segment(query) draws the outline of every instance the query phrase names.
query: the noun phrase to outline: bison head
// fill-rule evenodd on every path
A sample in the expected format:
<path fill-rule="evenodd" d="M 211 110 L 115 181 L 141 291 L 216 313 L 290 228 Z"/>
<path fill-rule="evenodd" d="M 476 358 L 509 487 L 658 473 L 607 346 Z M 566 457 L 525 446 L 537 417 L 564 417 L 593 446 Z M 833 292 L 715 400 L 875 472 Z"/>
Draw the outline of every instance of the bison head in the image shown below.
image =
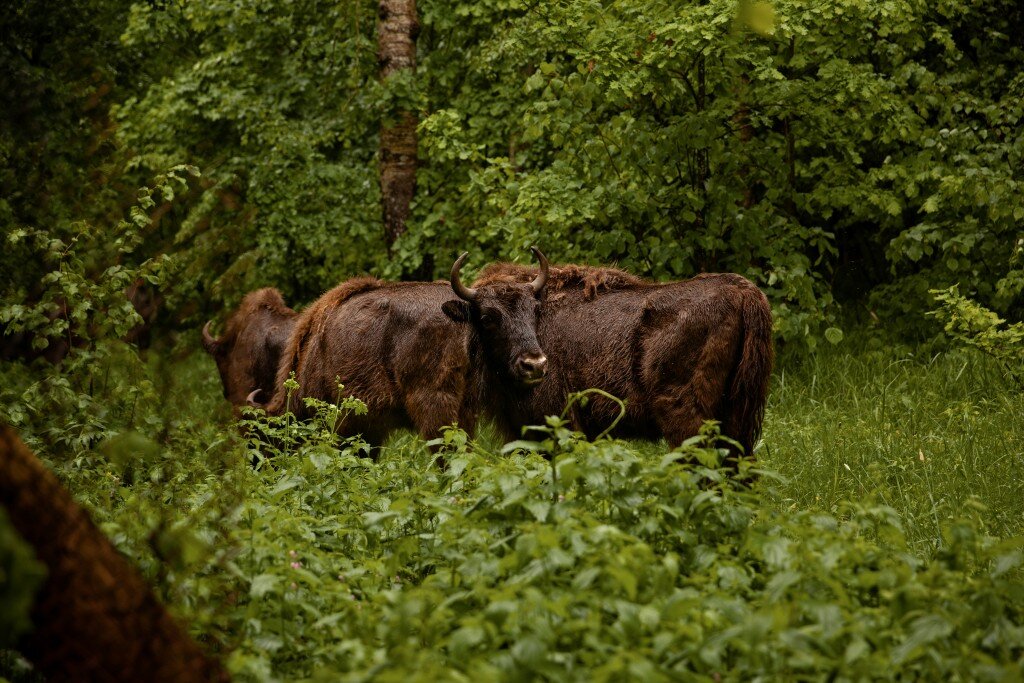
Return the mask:
<path fill-rule="evenodd" d="M 474 288 L 467 287 L 461 283 L 459 272 L 469 253 L 463 253 L 455 262 L 451 271 L 451 287 L 460 300 L 451 300 L 444 303 L 441 308 L 451 319 L 471 323 L 483 344 L 485 352 L 498 367 L 520 384 L 528 386 L 540 383 L 546 374 L 547 360 L 539 344 L 536 330 L 548 275 L 548 260 L 538 248 L 530 247 L 541 265 L 540 274 L 530 283 L 496 283 Z"/>
<path fill-rule="evenodd" d="M 228 320 L 225 333 L 219 340 L 211 334 L 209 321 L 202 329 L 202 347 L 214 357 L 222 381 L 224 397 L 236 407 L 245 405 L 254 391 L 262 391 L 266 397 L 274 393 L 277 366 L 285 344 L 294 324 L 295 314 L 284 302 L 277 290 L 268 288 L 250 293 Z"/>
<path fill-rule="evenodd" d="M 245 405 L 246 395 L 250 392 L 255 381 L 248 367 L 249 361 L 246 353 L 236 350 L 237 344 L 233 335 L 224 335 L 223 339 L 218 339 L 210 333 L 211 322 L 207 322 L 202 329 L 202 342 L 204 350 L 211 355 L 216 363 L 222 384 L 224 397 L 235 406 Z"/>

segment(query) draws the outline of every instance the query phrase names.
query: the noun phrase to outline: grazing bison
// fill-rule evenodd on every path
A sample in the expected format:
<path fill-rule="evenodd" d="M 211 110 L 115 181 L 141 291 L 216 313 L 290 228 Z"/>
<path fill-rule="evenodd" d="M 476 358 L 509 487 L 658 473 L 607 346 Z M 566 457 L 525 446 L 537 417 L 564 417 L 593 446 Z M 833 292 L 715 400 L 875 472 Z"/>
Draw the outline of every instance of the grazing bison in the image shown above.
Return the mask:
<path fill-rule="evenodd" d="M 286 305 L 279 291 L 271 287 L 248 293 L 240 305 L 227 322 L 224 335 L 219 339 L 214 338 L 209 331 L 211 323 L 207 322 L 202 331 L 203 348 L 215 358 L 222 382 L 225 397 L 236 409 L 246 404 L 247 396 L 256 391 L 262 391 L 265 396 L 274 396 L 278 364 L 298 315 Z"/>
<path fill-rule="evenodd" d="M 719 419 L 724 434 L 732 438 L 749 454 L 760 432 L 773 358 L 771 310 L 765 296 L 754 284 L 737 274 L 704 274 L 683 282 L 651 283 L 617 269 L 569 265 L 551 267 L 547 285 L 549 290 L 538 325 L 538 337 L 551 364 L 545 380 L 536 386 L 517 390 L 504 402 L 505 429 L 543 423 L 543 416 L 562 413 L 569 393 L 595 387 L 626 400 L 626 414 L 614 429 L 617 436 L 652 439 L 665 437 L 673 447 L 697 433 L 704 420 Z M 594 395 L 585 407 L 575 406 L 571 416 L 574 427 L 592 438 L 609 427 L 620 412 L 616 403 Z M 474 286 L 487 288 L 502 283 L 527 281 L 535 275 L 532 268 L 511 264 L 493 264 L 481 273 Z"/>
<path fill-rule="evenodd" d="M 378 446 L 394 427 L 412 427 L 425 437 L 434 437 L 441 427 L 455 422 L 472 433 L 480 410 L 494 411 L 492 407 L 508 386 L 537 384 L 544 378 L 547 362 L 536 337 L 536 324 L 547 277 L 548 264 L 540 250 L 532 248 L 541 265 L 538 274 L 523 283 L 504 281 L 472 289 L 461 284 L 459 272 L 468 254 L 462 254 L 452 267 L 450 282 L 385 282 L 371 278 L 351 279 L 328 292 L 299 315 L 278 370 L 275 398 L 266 406 L 269 414 L 280 414 L 288 408 L 300 416 L 308 414 L 302 398 L 338 399 L 337 377 L 344 386 L 345 395 L 357 396 L 368 405 L 367 417 L 349 416 L 339 428 L 341 434 L 361 434 L 368 443 Z M 293 371 L 301 388 L 289 400 L 284 383 Z"/>

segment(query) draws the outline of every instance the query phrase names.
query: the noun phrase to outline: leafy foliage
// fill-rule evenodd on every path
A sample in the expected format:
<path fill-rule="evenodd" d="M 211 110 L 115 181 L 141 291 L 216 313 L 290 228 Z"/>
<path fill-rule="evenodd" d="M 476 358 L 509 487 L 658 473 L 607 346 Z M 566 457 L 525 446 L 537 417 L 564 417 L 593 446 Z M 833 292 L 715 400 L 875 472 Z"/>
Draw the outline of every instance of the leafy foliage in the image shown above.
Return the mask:
<path fill-rule="evenodd" d="M 1008 239 L 1015 239 L 1017 170 L 1011 160 L 1020 155 L 1020 80 L 1003 64 L 1020 63 L 1021 53 L 1007 42 L 1022 19 L 1018 8 L 987 6 L 984 10 L 959 3 L 772 3 L 771 8 L 734 1 L 679 4 L 567 1 L 536 7 L 503 3 L 462 13 L 457 3 L 424 8 L 426 45 L 440 47 L 436 62 L 422 61 L 428 77 L 450 86 L 431 99 L 440 109 L 422 124 L 431 162 L 444 161 L 443 186 L 460 177 L 462 192 L 431 192 L 438 199 L 423 223 L 466 216 L 457 229 L 487 239 L 492 249 L 544 239 L 572 259 L 618 262 L 658 277 L 680 277 L 701 270 L 736 270 L 768 286 L 782 335 L 792 340 L 815 328 L 833 299 L 826 281 L 858 289 L 887 280 L 880 249 L 898 277 L 899 301 L 883 294 L 890 308 L 925 304 L 927 283 L 989 280 L 987 269 Z M 453 49 L 449 32 L 467 33 L 465 15 L 474 32 Z M 458 55 L 476 67 L 460 80 Z"/>
<path fill-rule="evenodd" d="M 127 220 L 122 220 L 113 228 L 80 223 L 74 236 L 64 241 L 57 230 L 19 229 L 7 234 L 8 242 L 36 254 L 44 272 L 31 301 L 25 291 L 0 305 L 0 320 L 8 334 L 24 336 L 35 350 L 57 345 L 59 353 L 51 360 L 62 365 L 35 370 L 18 363 L 5 363 L 0 370 L 5 380 L 0 388 L 0 420 L 18 427 L 33 425 L 36 437 L 48 432 L 51 446 L 80 450 L 111 434 L 103 426 L 111 421 L 108 412 L 130 411 L 134 417 L 137 400 L 153 388 L 148 381 L 134 382 L 122 392 L 110 392 L 109 379 L 112 366 L 134 368 L 134 379 L 138 379 L 142 368 L 135 348 L 113 342 L 142 321 L 127 295 L 130 284 L 141 281 L 159 285 L 173 262 L 167 254 L 133 263 L 132 258 L 145 239 L 151 220 L 149 212 L 159 200 L 170 203 L 177 192 L 187 187 L 186 175 L 199 175 L 193 167 L 178 166 L 154 178 L 153 186 L 140 188 Z M 74 421 L 57 426 L 49 423 L 50 412 L 72 411 Z"/>
<path fill-rule="evenodd" d="M 1001 363 L 1007 375 L 1013 379 L 1018 388 L 1024 386 L 1024 323 L 1019 322 L 1004 326 L 1006 321 L 976 302 L 960 294 L 958 285 L 946 290 L 932 291 L 941 307 L 932 313 L 943 322 L 946 334 L 956 341 L 978 349 L 993 357 Z"/>
<path fill-rule="evenodd" d="M 44 349 L 55 340 L 66 340 L 70 346 L 80 341 L 122 337 L 134 326 L 142 321 L 126 294 L 128 287 L 138 279 L 157 285 L 168 259 L 167 255 L 149 259 L 136 266 L 124 265 L 123 258 L 135 252 L 152 220 L 147 212 L 156 205 L 155 194 L 165 202 L 173 201 L 176 190 L 188 187 L 184 174 L 199 175 L 193 167 L 177 166 L 155 178 L 153 186 L 139 189 L 136 205 L 130 208 L 130 219 L 120 221 L 113 229 L 79 224 L 77 233 L 66 242 L 53 232 L 42 229 L 16 229 L 6 236 L 12 248 L 26 247 L 49 270 L 41 277 L 38 301 L 31 304 L 8 304 L 0 307 L 0 320 L 8 334 L 29 333 L 33 349 Z M 98 263 L 97 256 L 102 253 L 106 258 Z"/>
<path fill-rule="evenodd" d="M 131 56 L 120 50 L 118 40 L 130 0 L 71 0 L 56 5 L 40 0 L 13 0 L 0 6 L 0 22 L 6 35 L 0 46 L 0 177 L 0 291 L 4 304 L 34 294 L 39 280 L 46 271 L 38 266 L 32 252 L 6 240 L 11 231 L 43 229 L 53 237 L 68 242 L 80 232 L 79 222 L 113 225 L 131 202 L 134 185 L 122 182 L 116 128 L 110 117 L 110 106 L 125 95 L 122 81 L 132 80 Z"/>
<path fill-rule="evenodd" d="M 375 461 L 361 456 L 361 444 L 339 442 L 331 435 L 337 409 L 325 403 L 310 428 L 320 435 L 293 444 L 294 422 L 249 419 L 251 439 L 229 457 L 203 463 L 199 452 L 184 461 L 132 446 L 116 462 L 135 471 L 129 482 L 102 472 L 114 464 L 92 455 L 88 466 L 67 473 L 97 503 L 106 531 L 141 564 L 183 614 L 229 654 L 228 664 L 241 680 L 316 678 L 437 680 L 470 678 L 645 679 L 845 676 L 852 678 L 1010 678 L 1020 674 L 1024 617 L 1021 540 L 986 537 L 975 518 L 944 524 L 942 546 L 923 558 L 910 549 L 897 511 L 877 503 L 844 504 L 833 514 L 765 507 L 766 497 L 738 486 L 718 467 L 721 457 L 712 429 L 670 453 L 640 452 L 623 441 L 585 442 L 554 417 L 541 430 L 547 436 L 504 456 L 452 429 L 441 440 L 448 466 L 442 471 L 422 444 L 405 439 L 382 450 Z M 279 452 L 251 468 L 250 455 L 269 446 Z M 166 499 L 179 510 L 172 515 L 160 511 Z"/>
<path fill-rule="evenodd" d="M 274 283 L 288 294 L 307 296 L 333 286 L 341 273 L 357 273 L 379 263 L 385 252 L 379 222 L 379 193 L 374 163 L 380 112 L 374 38 L 376 2 L 304 2 L 288 4 L 227 0 L 211 3 L 135 4 L 122 37 L 125 47 L 144 55 L 149 87 L 122 102 L 117 112 L 124 141 L 136 151 L 130 165 L 154 172 L 185 160 L 196 163 L 206 174 L 201 191 L 181 217 L 163 226 L 165 248 L 187 254 L 178 292 L 188 300 L 200 291 L 204 297 L 236 298 L 256 284 Z"/>
<path fill-rule="evenodd" d="M 1024 26 L 1018 3 L 865 3 L 836 0 L 816 4 L 735 0 L 683 3 L 577 0 L 548 3 L 432 1 L 422 3 L 417 74 L 378 83 L 373 45 L 374 4 L 222 2 L 135 5 L 126 21 L 122 49 L 139 55 L 139 88 L 116 108 L 120 137 L 134 150 L 128 168 L 153 172 L 184 160 L 206 169 L 206 183 L 186 210 L 168 217 L 159 248 L 188 253 L 177 297 L 233 300 L 255 285 L 276 284 L 291 298 L 307 299 L 348 275 L 371 269 L 389 277 L 417 271 L 425 260 L 442 272 L 455 251 L 472 248 L 495 260 L 513 258 L 538 242 L 557 260 L 616 263 L 657 278 L 682 278 L 703 270 L 733 270 L 767 288 L 782 337 L 812 344 L 835 313 L 834 298 L 861 299 L 874 290 L 872 306 L 896 327 L 921 327 L 929 289 L 961 282 L 1004 311 L 1020 306 L 1020 268 L 991 270 L 993 262 L 1018 235 L 1021 132 L 1022 50 L 1012 39 Z M 419 187 L 409 230 L 389 261 L 383 248 L 375 163 L 380 121 L 405 108 L 421 116 Z"/>

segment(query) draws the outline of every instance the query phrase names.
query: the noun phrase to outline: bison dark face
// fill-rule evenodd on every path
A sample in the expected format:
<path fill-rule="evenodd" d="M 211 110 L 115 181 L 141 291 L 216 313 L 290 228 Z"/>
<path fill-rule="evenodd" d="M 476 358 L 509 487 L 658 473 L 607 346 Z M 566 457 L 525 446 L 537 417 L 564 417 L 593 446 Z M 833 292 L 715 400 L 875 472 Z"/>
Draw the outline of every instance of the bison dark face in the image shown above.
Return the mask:
<path fill-rule="evenodd" d="M 529 284 L 503 283 L 474 288 L 465 287 L 460 281 L 459 272 L 469 253 L 463 253 L 454 264 L 451 273 L 451 287 L 460 300 L 447 301 L 441 307 L 452 320 L 468 322 L 473 325 L 491 363 L 498 371 L 506 374 L 521 385 L 530 386 L 542 382 L 547 370 L 547 359 L 539 344 L 536 329 L 548 274 L 547 258 L 535 247 L 530 248 L 541 263 L 540 275 Z"/>

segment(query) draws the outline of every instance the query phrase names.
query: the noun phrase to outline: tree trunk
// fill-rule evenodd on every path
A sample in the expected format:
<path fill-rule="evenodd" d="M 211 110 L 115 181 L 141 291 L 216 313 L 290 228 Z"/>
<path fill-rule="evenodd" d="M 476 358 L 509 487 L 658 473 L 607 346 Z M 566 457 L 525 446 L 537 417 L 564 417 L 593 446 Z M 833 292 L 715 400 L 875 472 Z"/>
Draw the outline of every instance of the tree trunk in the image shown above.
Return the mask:
<path fill-rule="evenodd" d="M 742 198 L 740 205 L 745 209 L 751 208 L 754 204 L 754 196 L 749 177 L 750 173 L 749 154 L 748 145 L 753 136 L 753 129 L 751 124 L 749 107 L 746 102 L 746 95 L 750 80 L 746 74 L 740 74 L 740 86 L 737 91 L 738 106 L 734 119 L 734 123 L 739 132 L 739 140 L 741 144 L 739 151 L 742 159 L 738 172 L 742 190 Z"/>
<path fill-rule="evenodd" d="M 701 205 L 697 213 L 695 224 L 698 232 L 705 232 L 708 227 L 708 185 L 710 178 L 709 144 L 706 139 L 696 151 L 697 191 L 701 201 Z M 696 78 L 697 86 L 697 111 L 703 114 L 707 106 L 706 58 L 703 54 L 698 57 Z M 717 259 L 715 254 L 707 249 L 700 249 L 698 260 L 698 268 L 700 272 L 714 272 Z"/>
<path fill-rule="evenodd" d="M 117 551 L 58 481 L 16 436 L 13 430 L 0 424 L 0 503 L 5 507 L 14 528 L 33 547 L 37 557 L 47 568 L 48 575 L 31 608 L 33 631 L 19 641 L 19 649 L 48 680 L 63 681 L 161 682 L 228 681 L 228 676 L 215 660 L 209 659 L 163 608 L 137 571 Z"/>
<path fill-rule="evenodd" d="M 382 210 L 386 244 L 389 252 L 397 238 L 405 232 L 412 199 L 415 193 L 417 160 L 416 115 L 411 112 L 397 112 L 397 123 L 391 126 L 382 125 L 380 140 L 380 177 Z M 378 55 L 382 80 L 401 70 L 414 70 L 416 53 L 415 40 L 419 30 L 415 0 L 379 0 Z"/>

